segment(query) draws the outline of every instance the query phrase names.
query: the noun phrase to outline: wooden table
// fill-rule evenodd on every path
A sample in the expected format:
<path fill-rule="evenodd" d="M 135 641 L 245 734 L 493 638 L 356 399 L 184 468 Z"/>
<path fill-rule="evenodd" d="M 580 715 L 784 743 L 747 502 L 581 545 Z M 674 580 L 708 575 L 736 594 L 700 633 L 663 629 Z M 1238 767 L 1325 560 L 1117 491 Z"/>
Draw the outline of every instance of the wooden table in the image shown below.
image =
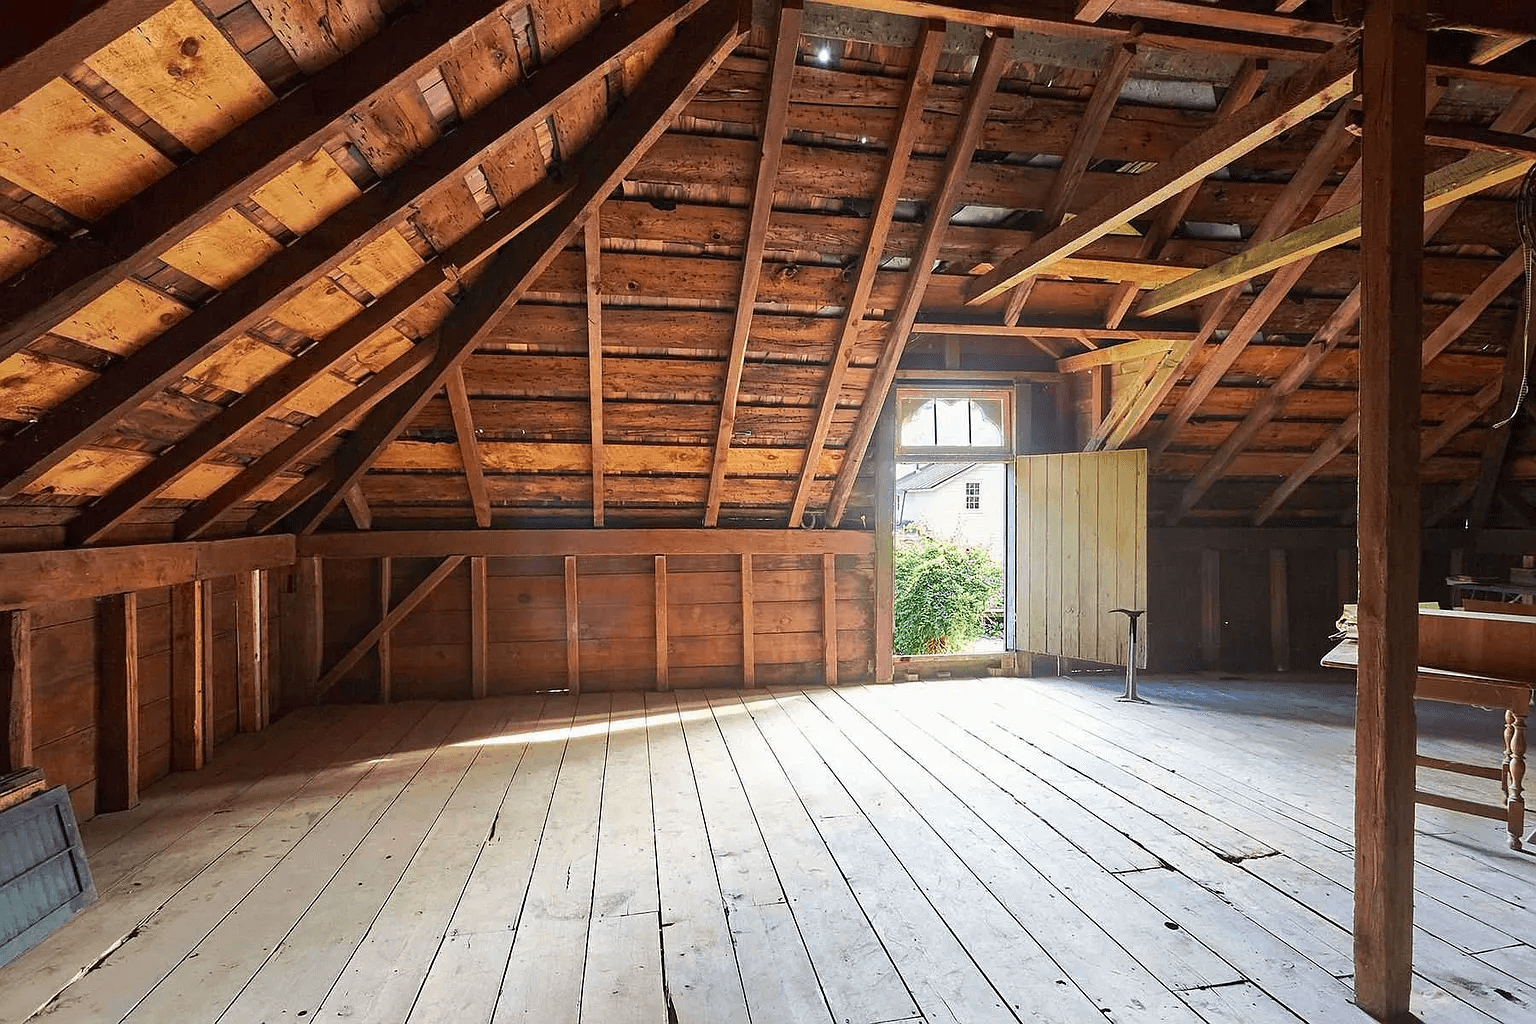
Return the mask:
<path fill-rule="evenodd" d="M 1529 681 L 1477 674 L 1420 664 L 1415 689 L 1415 700 L 1426 700 L 1503 710 L 1505 714 L 1502 763 L 1497 767 L 1416 755 L 1417 766 L 1499 781 L 1503 796 L 1501 803 L 1482 803 L 1415 789 L 1415 802 L 1502 821 L 1506 824 L 1511 849 L 1522 850 L 1524 814 L 1523 783 L 1527 743 L 1525 733 L 1533 692 Z M 1354 641 L 1345 640 L 1322 657 L 1322 666 L 1354 670 L 1358 667 L 1358 649 Z M 1428 631 L 1432 646 L 1445 643 L 1445 634 L 1482 627 L 1454 621 L 1447 623 L 1430 623 Z M 1426 614 L 1489 618 L 1471 613 L 1422 612 L 1420 655 L 1425 656 Z M 1536 646 L 1527 649 L 1531 657 L 1536 657 Z M 1510 616 L 1490 616 L 1501 620 Z"/>

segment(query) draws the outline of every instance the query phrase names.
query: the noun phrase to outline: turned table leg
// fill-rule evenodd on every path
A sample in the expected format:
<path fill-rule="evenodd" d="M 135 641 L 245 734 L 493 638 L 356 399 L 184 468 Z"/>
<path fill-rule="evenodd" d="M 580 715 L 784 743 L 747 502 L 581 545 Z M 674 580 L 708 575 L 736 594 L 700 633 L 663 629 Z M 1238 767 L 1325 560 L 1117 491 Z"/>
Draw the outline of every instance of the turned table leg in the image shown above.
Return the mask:
<path fill-rule="evenodd" d="M 1520 850 L 1524 816 L 1523 779 L 1525 772 L 1526 736 L 1526 717 L 1506 710 L 1504 771 L 1503 776 L 1511 849 Z"/>

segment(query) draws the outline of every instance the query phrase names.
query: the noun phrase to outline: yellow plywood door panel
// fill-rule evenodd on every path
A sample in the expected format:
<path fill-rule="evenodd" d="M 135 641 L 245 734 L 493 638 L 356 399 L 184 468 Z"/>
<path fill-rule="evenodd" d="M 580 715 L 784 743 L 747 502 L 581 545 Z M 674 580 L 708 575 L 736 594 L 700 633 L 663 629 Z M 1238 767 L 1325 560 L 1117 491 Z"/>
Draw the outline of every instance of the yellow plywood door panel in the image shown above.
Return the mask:
<path fill-rule="evenodd" d="M 201 151 L 270 104 L 275 98 L 259 76 L 191 0 L 176 0 L 84 61 L 88 66 L 192 151 Z"/>
<path fill-rule="evenodd" d="M 1036 653 L 1107 664 L 1125 665 L 1127 624 L 1125 616 L 1112 613 L 1118 607 L 1146 609 L 1146 461 L 1145 450 L 1028 456 L 1016 460 L 1017 488 L 1019 618 L 1016 635 L 1018 648 Z M 1138 663 L 1145 666 L 1147 621 L 1143 618 Z"/>
<path fill-rule="evenodd" d="M 14 106 L 0 113 L 0 175 L 72 214 L 88 220 L 98 219 L 169 172 L 174 166 L 170 160 L 66 80 L 55 79 Z"/>

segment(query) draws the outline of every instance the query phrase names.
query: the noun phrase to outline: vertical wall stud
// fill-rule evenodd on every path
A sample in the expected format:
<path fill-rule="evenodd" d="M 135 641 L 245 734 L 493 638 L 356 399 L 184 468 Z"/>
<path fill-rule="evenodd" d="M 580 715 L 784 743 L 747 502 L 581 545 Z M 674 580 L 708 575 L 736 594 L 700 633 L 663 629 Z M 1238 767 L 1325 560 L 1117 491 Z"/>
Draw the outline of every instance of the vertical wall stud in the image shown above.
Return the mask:
<path fill-rule="evenodd" d="M 1291 668 L 1290 630 L 1288 595 L 1287 555 L 1284 549 L 1272 549 L 1269 553 L 1270 577 L 1270 628 L 1273 663 L 1277 672 L 1288 672 Z"/>
<path fill-rule="evenodd" d="M 822 557 L 823 603 L 824 620 L 823 625 L 823 638 L 824 682 L 829 686 L 836 685 L 838 679 L 837 666 L 836 566 L 835 555 L 826 552 Z"/>
<path fill-rule="evenodd" d="M 195 582 L 199 592 L 199 604 L 202 610 L 200 620 L 202 633 L 201 650 L 203 685 L 201 691 L 203 728 L 201 733 L 203 762 L 206 766 L 212 759 L 215 737 L 215 718 L 214 701 L 215 695 L 213 602 L 214 580 L 206 579 Z"/>
<path fill-rule="evenodd" d="M 204 618 L 207 614 L 203 601 L 206 592 L 199 581 L 176 584 L 171 589 L 172 648 L 171 653 L 171 699 L 172 721 L 171 768 L 178 771 L 195 770 L 203 767 L 205 760 L 204 734 L 207 728 L 204 694 L 207 685 Z"/>
<path fill-rule="evenodd" d="M 298 613 L 297 634 L 294 639 L 299 649 L 294 663 L 299 671 L 298 687 L 303 693 L 303 703 L 314 703 L 318 698 L 318 682 L 322 674 L 324 641 L 323 616 L 324 605 L 322 560 L 317 557 L 299 558 L 295 569 L 297 580 Z"/>
<path fill-rule="evenodd" d="M 137 595 L 131 592 L 102 598 L 99 603 L 99 661 L 100 693 L 98 728 L 97 811 L 104 812 L 128 810 L 139 803 L 139 695 Z"/>
<path fill-rule="evenodd" d="M 471 649 L 471 695 L 473 699 L 481 699 L 487 696 L 487 561 L 485 556 L 471 556 L 470 561 L 471 605 L 470 611 L 471 619 L 470 637 Z"/>
<path fill-rule="evenodd" d="M 658 554 L 655 558 L 655 622 L 656 644 L 656 683 L 657 689 L 664 692 L 670 689 L 668 646 L 668 617 L 666 556 Z"/>
<path fill-rule="evenodd" d="M 238 728 L 241 733 L 259 731 L 266 726 L 266 717 L 268 674 L 268 653 L 264 643 L 265 632 L 262 611 L 262 593 L 266 582 L 262 570 L 252 570 L 235 575 L 235 590 L 237 649 Z"/>
<path fill-rule="evenodd" d="M 756 687 L 755 624 L 753 566 L 753 556 L 749 553 L 740 555 L 740 568 L 742 607 L 742 631 L 743 685 L 748 688 Z"/>
<path fill-rule="evenodd" d="M 1201 661 L 1204 668 L 1209 670 L 1219 667 L 1221 649 L 1220 574 L 1220 554 L 1218 550 L 1208 548 L 1201 550 Z"/>
<path fill-rule="evenodd" d="M 376 655 L 379 672 L 379 702 L 388 704 L 392 701 L 392 645 L 390 631 L 385 631 L 380 635 L 376 647 Z M 393 573 L 393 559 L 387 555 L 379 559 L 378 572 L 380 615 L 381 622 L 387 618 L 392 607 Z"/>
<path fill-rule="evenodd" d="M 580 694 L 580 644 L 577 563 L 576 555 L 567 555 L 564 560 L 566 623 L 566 651 L 567 689 L 574 695 Z"/>
<path fill-rule="evenodd" d="M 33 754 L 30 612 L 27 608 L 0 612 L 0 715 L 4 715 L 5 767 L 9 772 L 31 765 Z"/>

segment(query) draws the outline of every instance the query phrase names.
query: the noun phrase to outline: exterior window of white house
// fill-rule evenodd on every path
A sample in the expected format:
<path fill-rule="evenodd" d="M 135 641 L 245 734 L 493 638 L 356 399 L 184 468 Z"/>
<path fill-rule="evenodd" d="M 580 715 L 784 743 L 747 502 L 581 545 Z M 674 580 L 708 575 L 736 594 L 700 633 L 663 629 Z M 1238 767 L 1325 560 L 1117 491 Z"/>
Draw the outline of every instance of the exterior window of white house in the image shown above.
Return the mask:
<path fill-rule="evenodd" d="M 981 482 L 965 482 L 965 510 L 970 511 L 979 511 L 981 507 Z"/>
<path fill-rule="evenodd" d="M 1012 454 L 1012 412 L 1011 393 L 1006 390 L 960 390 L 901 388 L 897 395 L 898 435 L 898 454 L 918 457 L 939 454 L 973 457 L 983 455 L 1007 457 Z"/>

